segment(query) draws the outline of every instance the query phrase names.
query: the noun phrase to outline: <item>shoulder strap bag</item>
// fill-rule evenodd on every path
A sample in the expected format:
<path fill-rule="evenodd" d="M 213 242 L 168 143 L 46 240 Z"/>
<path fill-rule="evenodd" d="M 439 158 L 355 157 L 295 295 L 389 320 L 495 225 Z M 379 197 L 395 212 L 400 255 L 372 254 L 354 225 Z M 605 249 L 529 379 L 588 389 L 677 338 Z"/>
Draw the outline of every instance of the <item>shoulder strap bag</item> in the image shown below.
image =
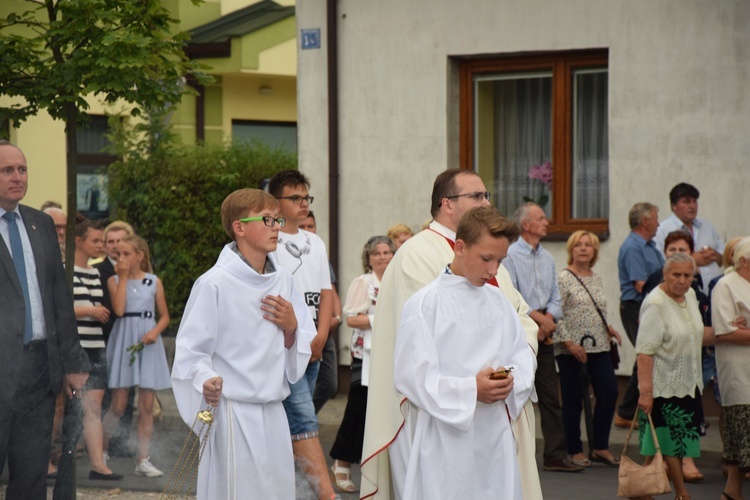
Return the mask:
<path fill-rule="evenodd" d="M 592 294 L 580 278 L 573 272 L 569 269 L 566 268 L 565 271 L 569 272 L 579 283 L 584 289 L 590 297 L 595 308 L 603 322 L 605 331 L 609 336 L 609 329 L 608 324 L 604 315 L 600 308 L 598 306 Z M 612 363 L 615 370 L 619 367 L 620 360 L 617 342 L 610 338 L 610 354 L 612 359 Z"/>
<path fill-rule="evenodd" d="M 655 449 L 654 461 L 647 465 L 639 465 L 625 455 L 638 415 L 632 421 L 622 452 L 618 475 L 618 497 L 644 497 L 660 495 L 672 491 L 667 476 L 662 455 L 651 416 L 648 414 L 649 423 Z"/>

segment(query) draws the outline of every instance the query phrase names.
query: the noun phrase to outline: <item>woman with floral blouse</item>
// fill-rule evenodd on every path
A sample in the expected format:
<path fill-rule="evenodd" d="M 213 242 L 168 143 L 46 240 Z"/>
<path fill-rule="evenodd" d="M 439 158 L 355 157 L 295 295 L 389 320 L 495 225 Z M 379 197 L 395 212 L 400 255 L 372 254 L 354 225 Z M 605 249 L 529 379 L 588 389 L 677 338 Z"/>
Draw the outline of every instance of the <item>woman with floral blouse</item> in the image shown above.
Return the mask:
<path fill-rule="evenodd" d="M 593 460 L 612 466 L 619 465 L 619 460 L 609 450 L 609 436 L 614 414 L 618 392 L 610 350 L 610 340 L 614 339 L 621 345 L 620 334 L 605 321 L 607 305 L 600 276 L 592 269 L 598 258 L 599 240 L 594 233 L 579 230 L 573 233 L 567 241 L 568 267 L 558 275 L 558 285 L 561 295 L 563 318 L 558 324 L 554 349 L 558 366 L 562 398 L 562 415 L 568 454 L 572 462 L 579 466 L 590 467 Z M 593 443 L 588 443 L 591 451 L 588 457 L 583 453 L 580 428 L 583 397 L 590 397 L 582 391 L 582 370 L 587 370 L 596 399 L 592 422 L 593 426 Z"/>

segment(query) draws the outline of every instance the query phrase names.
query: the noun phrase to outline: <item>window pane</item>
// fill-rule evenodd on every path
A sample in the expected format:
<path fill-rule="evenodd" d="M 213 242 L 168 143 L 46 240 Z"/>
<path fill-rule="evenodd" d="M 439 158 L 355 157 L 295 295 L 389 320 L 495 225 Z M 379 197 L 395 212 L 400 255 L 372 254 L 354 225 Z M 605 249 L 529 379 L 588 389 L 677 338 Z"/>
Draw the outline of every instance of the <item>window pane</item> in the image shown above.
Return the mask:
<path fill-rule="evenodd" d="M 109 213 L 107 165 L 79 165 L 77 173 L 77 209 L 81 214 L 90 219 L 95 220 L 107 218 Z"/>
<path fill-rule="evenodd" d="M 608 77 L 606 69 L 598 70 L 581 70 L 573 73 L 573 126 L 572 189 L 571 207 L 572 217 L 576 219 L 608 218 L 609 201 L 608 182 Z"/>
<path fill-rule="evenodd" d="M 511 215 L 520 204 L 527 200 L 537 202 L 551 216 L 552 196 L 551 189 L 551 175 L 537 179 L 530 177 L 542 170 L 551 168 L 552 128 L 552 78 L 549 72 L 486 76 L 475 79 L 476 108 L 475 113 L 475 169 L 494 193 L 497 207 L 504 215 Z"/>
<path fill-rule="evenodd" d="M 102 153 L 104 149 L 110 143 L 105 135 L 109 130 L 107 116 L 91 115 L 88 123 L 78 128 L 77 135 L 77 139 L 78 153 L 88 153 L 95 154 Z"/>
<path fill-rule="evenodd" d="M 235 142 L 245 141 L 249 142 L 256 141 L 268 145 L 269 147 L 281 149 L 295 154 L 297 150 L 297 128 L 295 123 L 251 122 L 246 122 L 234 121 L 232 124 L 232 137 Z"/>

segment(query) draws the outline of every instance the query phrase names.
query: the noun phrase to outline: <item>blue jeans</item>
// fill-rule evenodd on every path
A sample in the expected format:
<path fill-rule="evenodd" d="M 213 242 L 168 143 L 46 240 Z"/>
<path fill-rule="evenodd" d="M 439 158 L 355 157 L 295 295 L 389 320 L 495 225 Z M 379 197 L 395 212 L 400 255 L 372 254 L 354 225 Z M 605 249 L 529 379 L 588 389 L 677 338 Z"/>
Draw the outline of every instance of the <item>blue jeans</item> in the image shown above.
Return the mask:
<path fill-rule="evenodd" d="M 309 364 L 303 377 L 296 384 L 290 384 L 291 394 L 282 402 L 286 413 L 292 438 L 301 434 L 313 433 L 317 436 L 318 424 L 312 397 L 316 381 L 320 367 L 320 360 Z"/>

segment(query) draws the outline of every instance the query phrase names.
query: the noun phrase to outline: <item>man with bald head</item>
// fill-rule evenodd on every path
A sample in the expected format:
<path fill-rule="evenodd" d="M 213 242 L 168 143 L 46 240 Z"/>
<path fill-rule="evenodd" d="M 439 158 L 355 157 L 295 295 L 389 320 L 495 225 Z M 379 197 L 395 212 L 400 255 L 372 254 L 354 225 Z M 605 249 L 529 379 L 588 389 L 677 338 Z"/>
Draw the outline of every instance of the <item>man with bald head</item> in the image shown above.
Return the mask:
<path fill-rule="evenodd" d="M 431 213 L 433 220 L 427 228 L 405 242 L 394 256 L 381 281 L 373 326 L 370 380 L 363 451 L 361 498 L 390 499 L 391 485 L 395 498 L 403 498 L 406 467 L 412 442 L 412 429 L 403 426 L 405 413 L 420 411 L 397 393 L 394 387 L 394 349 L 404 303 L 417 291 L 434 280 L 454 257 L 455 232 L 463 215 L 471 208 L 490 205 L 490 197 L 481 178 L 474 171 L 455 169 L 440 172 L 434 182 L 431 198 Z M 512 423 L 516 439 L 524 498 L 530 499 L 542 498 L 535 458 L 533 410 L 529 403 L 519 419 Z M 528 307 L 518 291 L 513 288 L 506 270 L 500 265 L 494 286 L 498 286 L 519 314 L 530 348 L 536 349 L 537 326 L 528 316 Z"/>
<path fill-rule="evenodd" d="M 43 212 L 51 217 L 54 223 L 58 241 L 61 251 L 63 262 L 65 257 L 65 250 L 66 230 L 67 218 L 62 209 L 55 207 L 48 207 L 43 209 Z"/>
<path fill-rule="evenodd" d="M 89 363 L 79 341 L 70 290 L 66 281 L 53 221 L 48 215 L 18 203 L 25 197 L 28 185 L 28 168 L 26 158 L 21 150 L 7 141 L 0 141 L 0 271 L 0 315 L 3 325 L 3 333 L 0 337 L 0 427 L 0 474 L 8 458 L 9 476 L 6 499 L 46 500 L 46 479 L 53 419 L 55 395 L 64 390 L 68 398 L 79 397 L 88 375 Z"/>

